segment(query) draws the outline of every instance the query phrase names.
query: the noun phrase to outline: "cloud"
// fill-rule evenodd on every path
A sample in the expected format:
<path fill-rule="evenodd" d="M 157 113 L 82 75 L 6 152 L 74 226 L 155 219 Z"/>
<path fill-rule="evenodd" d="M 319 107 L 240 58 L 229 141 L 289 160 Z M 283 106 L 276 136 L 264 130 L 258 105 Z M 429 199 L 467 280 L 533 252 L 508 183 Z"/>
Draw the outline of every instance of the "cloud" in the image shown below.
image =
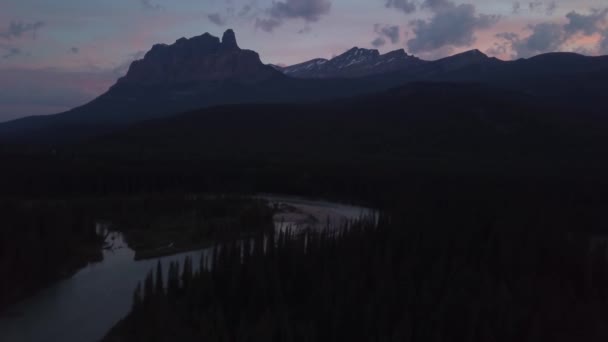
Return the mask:
<path fill-rule="evenodd" d="M 522 57 L 524 58 L 547 52 L 558 51 L 567 38 L 564 32 L 562 25 L 555 23 L 541 23 L 530 27 L 532 34 L 524 39 L 520 39 L 518 35 L 512 35 L 504 34 L 503 37 L 509 37 L 506 39 L 511 42 L 513 51 L 515 52 L 517 57 Z"/>
<path fill-rule="evenodd" d="M 319 20 L 322 15 L 329 13 L 331 6 L 331 2 L 328 0 L 287 0 L 283 2 L 273 2 L 273 5 L 268 10 L 268 12 L 272 18 L 279 20 L 301 18 L 308 22 L 315 22 Z"/>
<path fill-rule="evenodd" d="M 385 44 L 387 39 L 393 44 L 399 43 L 400 39 L 400 27 L 395 25 L 388 25 L 374 24 L 374 32 L 380 36 L 373 42 L 379 43 L 381 41 L 377 39 L 381 39 L 385 42 L 381 45 L 377 45 L 372 42 L 373 46 L 381 46 Z"/>
<path fill-rule="evenodd" d="M 605 30 L 607 31 L 603 32 L 602 38 L 599 45 L 599 53 L 604 55 L 608 55 L 608 30 Z"/>
<path fill-rule="evenodd" d="M 263 19 L 257 18 L 255 22 L 255 27 L 260 29 L 266 32 L 271 32 L 282 24 L 282 22 L 276 19 L 271 18 L 267 19 Z"/>
<path fill-rule="evenodd" d="M 557 9 L 558 5 L 556 1 L 550 1 L 545 2 L 536 0 L 537 1 L 532 1 L 528 3 L 527 9 L 531 12 L 536 13 L 540 13 L 544 12 L 547 15 L 553 15 Z M 517 1 L 512 4 L 512 14 L 518 14 L 522 13 L 523 7 L 522 3 L 519 1 Z"/>
<path fill-rule="evenodd" d="M 163 9 L 163 7 L 159 4 L 153 3 L 152 0 L 139 0 L 141 5 L 144 10 L 149 10 L 158 11 Z"/>
<path fill-rule="evenodd" d="M 317 22 L 324 15 L 328 14 L 331 8 L 331 2 L 328 0 L 287 0 L 283 1 L 273 1 L 272 6 L 265 11 L 269 18 L 256 18 L 255 27 L 267 32 L 271 32 L 276 28 L 283 24 L 285 20 L 294 19 L 301 19 L 308 23 Z"/>
<path fill-rule="evenodd" d="M 39 21 L 32 23 L 27 23 L 20 21 L 11 21 L 7 29 L 3 31 L 0 31 L 0 37 L 5 39 L 10 40 L 14 38 L 19 38 L 24 35 L 31 32 L 34 40 L 36 38 L 37 32 L 40 28 L 44 27 L 45 23 L 41 21 Z"/>
<path fill-rule="evenodd" d="M 608 8 L 603 10 L 592 10 L 590 14 L 586 15 L 580 14 L 574 11 L 567 14 L 566 16 L 569 21 L 564 28 L 567 34 L 571 35 L 576 34 L 580 32 L 586 35 L 592 35 L 596 33 L 601 31 L 600 25 L 605 22 L 608 14 Z"/>
<path fill-rule="evenodd" d="M 434 50 L 443 49 L 449 50 L 453 47 L 471 46 L 476 40 L 475 34 L 477 30 L 488 28 L 496 24 L 499 20 L 499 16 L 481 14 L 477 14 L 475 6 L 471 4 L 462 4 L 458 5 L 452 2 L 444 0 L 427 0 L 423 3 L 423 7 L 428 8 L 433 12 L 433 16 L 427 20 L 418 19 L 410 22 L 412 29 L 415 34 L 415 38 L 410 39 L 407 43 L 409 50 L 415 53 L 420 52 L 429 52 Z"/>
<path fill-rule="evenodd" d="M 558 51 L 562 50 L 564 44 L 578 35 L 590 36 L 599 33 L 602 37 L 602 41 L 606 40 L 607 33 L 604 28 L 608 15 L 608 9 L 602 10 L 591 10 L 589 14 L 580 14 L 574 11 L 567 14 L 566 17 L 569 20 L 564 24 L 556 22 L 546 22 L 528 26 L 531 33 L 528 37 L 522 39 L 519 35 L 512 33 L 502 33 L 497 35 L 497 38 L 501 39 L 504 43 L 497 43 L 497 51 L 506 44 L 511 46 L 513 57 L 527 58 L 542 53 Z M 574 51 L 584 51 L 579 47 L 575 47 Z M 597 50 L 603 51 L 602 42 Z M 589 52 L 589 49 L 583 50 Z"/>
<path fill-rule="evenodd" d="M 226 19 L 223 17 L 222 17 L 220 13 L 211 13 L 213 14 L 209 14 L 207 17 L 209 20 L 210 21 L 216 25 L 220 26 L 224 26 L 226 23 Z"/>
<path fill-rule="evenodd" d="M 385 45 L 386 44 L 386 40 L 384 38 L 380 37 L 379 37 L 375 39 L 370 43 L 375 47 L 380 47 Z"/>
<path fill-rule="evenodd" d="M 331 6 L 331 2 L 327 0 L 287 0 L 283 2 L 274 2 L 272 6 L 269 10 L 271 16 L 276 19 L 282 19 L 301 18 L 308 22 L 315 22 L 319 20 L 320 16 L 329 13 Z"/>
<path fill-rule="evenodd" d="M 422 6 L 425 8 L 432 9 L 430 10 L 437 11 L 442 10 L 448 8 L 453 7 L 456 5 L 454 3 L 448 0 L 425 0 Z"/>
<path fill-rule="evenodd" d="M 385 8 L 394 8 L 399 10 L 407 14 L 412 13 L 416 11 L 416 4 L 414 1 L 408 0 L 386 0 Z"/>

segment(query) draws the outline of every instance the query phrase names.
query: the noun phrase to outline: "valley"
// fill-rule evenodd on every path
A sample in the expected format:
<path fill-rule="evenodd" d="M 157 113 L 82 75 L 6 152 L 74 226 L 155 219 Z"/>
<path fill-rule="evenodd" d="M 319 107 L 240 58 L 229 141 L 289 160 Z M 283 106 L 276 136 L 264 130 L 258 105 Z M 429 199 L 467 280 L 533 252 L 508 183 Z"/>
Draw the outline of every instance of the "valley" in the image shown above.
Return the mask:
<path fill-rule="evenodd" d="M 608 106 L 604 98 L 608 73 L 608 57 L 555 52 L 506 61 L 475 49 L 428 61 L 398 50 L 387 53 L 356 47 L 330 58 L 319 58 L 289 66 L 265 65 L 257 52 L 241 48 L 231 28 L 220 38 L 208 33 L 150 47 L 103 95 L 63 114 L 27 117 L 0 124 L 0 280 L 0 340 L 5 341 L 271 341 L 606 341 L 608 333 L 603 323 L 608 316 L 607 193 Z"/>

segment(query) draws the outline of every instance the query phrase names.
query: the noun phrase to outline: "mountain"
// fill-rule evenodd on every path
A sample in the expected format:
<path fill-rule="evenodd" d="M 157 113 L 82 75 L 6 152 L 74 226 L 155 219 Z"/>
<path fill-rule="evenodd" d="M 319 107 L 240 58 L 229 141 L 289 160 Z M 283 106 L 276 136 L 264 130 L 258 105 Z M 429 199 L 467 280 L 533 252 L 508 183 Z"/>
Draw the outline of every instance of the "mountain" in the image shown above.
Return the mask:
<path fill-rule="evenodd" d="M 108 91 L 89 103 L 66 112 L 53 115 L 28 117 L 0 124 L 0 142 L 15 144 L 62 144 L 75 142 L 116 131 L 134 123 L 217 105 L 247 103 L 305 102 L 342 97 L 347 97 L 387 89 L 394 82 L 356 80 L 326 79 L 322 80 L 290 78 L 271 66 L 263 64 L 256 52 L 239 48 L 234 31 L 227 30 L 221 40 L 207 33 L 190 39 L 182 38 L 170 45 L 158 44 L 145 54 L 144 58 L 132 63 L 126 75 L 118 80 Z"/>
<path fill-rule="evenodd" d="M 286 75 L 298 78 L 353 78 L 385 73 L 398 70 L 414 67 L 425 63 L 425 62 L 413 56 L 408 55 L 403 49 L 394 51 L 381 55 L 378 50 L 365 49 L 354 47 L 344 53 L 329 60 L 318 58 L 302 63 L 286 67 L 278 67 L 277 69 L 281 71 Z"/>
<path fill-rule="evenodd" d="M 239 49 L 233 30 L 228 30 L 223 36 L 222 40 L 207 33 L 190 39 L 182 38 L 170 45 L 158 44 L 145 54 L 145 58 L 132 63 L 126 75 L 118 80 L 108 91 L 89 103 L 66 112 L 54 115 L 28 117 L 0 124 L 0 140 L 16 143 L 55 143 L 75 141 L 88 137 L 104 134 L 135 122 L 171 115 L 180 112 L 218 104 L 273 100 L 279 97 L 286 81 L 286 77 L 275 69 L 262 63 L 257 52 Z"/>
<path fill-rule="evenodd" d="M 456 70 L 476 65 L 500 64 L 503 62 L 495 58 L 491 58 L 486 55 L 479 50 L 475 49 L 437 60 L 433 63 L 435 64 L 443 69 L 443 71 Z"/>
<path fill-rule="evenodd" d="M 219 105 L 254 103 L 312 103 L 331 99 L 336 100 L 380 92 L 412 83 L 427 82 L 481 84 L 508 92 L 517 92 L 533 97 L 539 102 L 554 104 L 581 115 L 592 113 L 599 117 L 608 112 L 608 104 L 605 100 L 605 85 L 608 81 L 608 57 L 588 57 L 570 53 L 554 53 L 513 61 L 503 61 L 489 57 L 476 49 L 435 61 L 424 61 L 398 50 L 381 55 L 377 50 L 354 48 L 330 60 L 320 59 L 289 67 L 264 65 L 255 51 L 240 49 L 233 31 L 227 30 L 221 40 L 207 33 L 190 39 L 182 38 L 170 45 L 157 44 L 141 60 L 133 62 L 125 76 L 121 78 L 105 93 L 83 106 L 55 115 L 28 117 L 0 124 L 0 143 L 56 145 L 81 141 L 117 131 L 135 123 Z"/>
<path fill-rule="evenodd" d="M 256 52 L 239 48 L 233 30 L 227 30 L 224 34 L 222 40 L 207 33 L 190 39 L 182 38 L 171 45 L 157 44 L 147 53 L 143 59 L 133 62 L 128 71 L 127 75 L 118 80 L 117 87 L 124 84 L 145 86 L 174 85 L 178 86 L 183 84 L 217 82 L 233 81 L 241 83 L 256 83 L 278 77 L 278 73 L 272 68 L 261 63 L 259 56 Z"/>

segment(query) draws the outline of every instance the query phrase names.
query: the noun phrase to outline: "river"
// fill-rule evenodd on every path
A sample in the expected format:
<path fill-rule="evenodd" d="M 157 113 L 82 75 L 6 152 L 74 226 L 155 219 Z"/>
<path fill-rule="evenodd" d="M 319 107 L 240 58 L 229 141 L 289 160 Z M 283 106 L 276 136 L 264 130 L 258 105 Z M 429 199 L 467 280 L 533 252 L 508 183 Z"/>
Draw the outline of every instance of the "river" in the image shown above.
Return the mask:
<path fill-rule="evenodd" d="M 147 273 L 155 267 L 160 259 L 166 273 L 170 262 L 181 261 L 187 256 L 191 257 L 196 269 L 203 253 L 210 253 L 211 249 L 190 252 L 154 259 L 134 261 L 135 252 L 126 245 L 120 232 L 111 232 L 107 237 L 106 241 L 111 247 L 103 251 L 103 261 L 88 265 L 69 278 L 63 280 L 37 293 L 32 297 L 17 304 L 0 314 L 0 341 L 13 342 L 90 342 L 98 341 L 120 320 L 126 316 L 132 305 L 133 292 L 138 282 L 143 281 Z M 285 209 L 285 211 L 274 216 L 275 229 L 322 229 L 341 226 L 364 215 L 374 214 L 370 209 L 322 201 L 316 201 L 299 198 L 272 196 L 261 196 Z M 99 229 L 104 229 L 104 225 L 99 223 Z"/>

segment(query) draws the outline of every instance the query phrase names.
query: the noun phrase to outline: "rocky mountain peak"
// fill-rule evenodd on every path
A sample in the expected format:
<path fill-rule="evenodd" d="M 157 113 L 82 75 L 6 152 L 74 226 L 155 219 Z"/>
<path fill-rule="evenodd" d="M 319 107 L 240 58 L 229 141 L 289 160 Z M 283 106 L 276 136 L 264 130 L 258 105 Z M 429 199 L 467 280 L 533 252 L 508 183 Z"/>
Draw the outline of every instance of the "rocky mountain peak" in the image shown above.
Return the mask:
<path fill-rule="evenodd" d="M 359 77 L 396 71 L 413 67 L 424 62 L 417 58 L 409 55 L 402 49 L 397 50 L 381 55 L 378 50 L 355 47 L 329 60 L 321 59 L 315 59 L 302 63 L 279 69 L 287 75 L 299 78 L 345 78 Z"/>
<path fill-rule="evenodd" d="M 458 54 L 452 57 L 457 57 L 466 58 L 472 60 L 484 60 L 490 58 L 485 54 L 478 49 L 474 49 L 472 50 L 466 51 L 460 54 Z"/>
<path fill-rule="evenodd" d="M 351 57 L 364 57 L 362 56 L 371 57 L 377 56 L 379 55 L 379 51 L 374 49 L 368 49 L 362 48 L 354 47 L 340 55 L 334 58 L 334 59 Z"/>
<path fill-rule="evenodd" d="M 222 44 L 225 49 L 239 49 L 237 42 L 235 32 L 231 29 L 227 29 L 223 35 L 221 42 Z"/>
<path fill-rule="evenodd" d="M 211 81 L 221 81 L 228 80 L 251 83 L 281 74 L 272 68 L 263 64 L 257 53 L 253 51 L 240 49 L 237 43 L 236 36 L 233 30 L 227 30 L 221 39 L 208 33 L 190 38 L 180 38 L 173 45 L 159 44 L 153 46 L 143 59 L 132 63 L 126 76 L 120 79 L 118 83 L 124 83 L 144 85 L 164 85 L 197 83 Z"/>
<path fill-rule="evenodd" d="M 397 50 L 391 51 L 387 53 L 384 55 L 382 56 L 393 58 L 403 58 L 408 57 L 408 55 L 405 51 L 404 49 L 399 49 Z"/>

